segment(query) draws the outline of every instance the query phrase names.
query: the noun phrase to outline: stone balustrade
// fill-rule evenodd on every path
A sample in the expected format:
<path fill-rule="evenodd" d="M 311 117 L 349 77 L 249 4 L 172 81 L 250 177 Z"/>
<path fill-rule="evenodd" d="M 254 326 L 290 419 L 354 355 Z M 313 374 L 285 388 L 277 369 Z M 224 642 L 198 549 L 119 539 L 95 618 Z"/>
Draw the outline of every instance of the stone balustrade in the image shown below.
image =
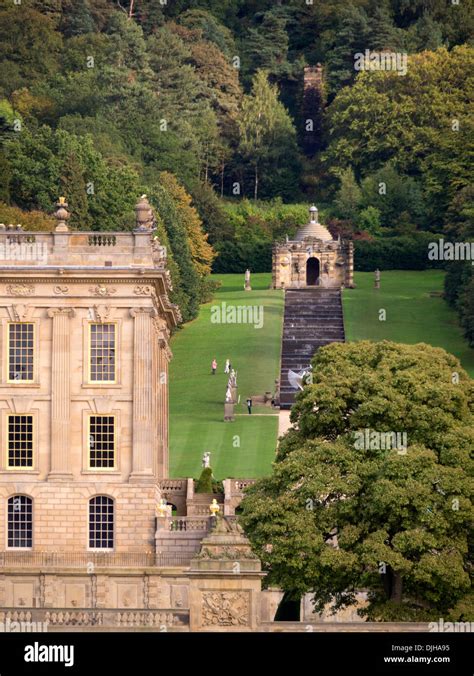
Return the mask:
<path fill-rule="evenodd" d="M 50 232 L 30 232 L 19 229 L 0 229 L 0 247 L 3 265 L 8 267 L 10 260 L 17 268 L 23 265 L 28 267 L 55 266 L 82 266 L 87 259 L 87 266 L 104 266 L 104 256 L 109 257 L 110 266 L 128 268 L 135 266 L 165 269 L 166 261 L 166 248 L 156 245 L 152 238 L 154 233 L 139 231 L 116 233 L 80 232 L 76 231 Z"/>
<path fill-rule="evenodd" d="M 211 516 L 204 517 L 198 516 L 188 516 L 186 517 L 172 517 L 169 521 L 169 531 L 194 531 L 209 532 Z"/>
<path fill-rule="evenodd" d="M 129 609 L 125 610 L 99 609 L 88 609 L 84 608 L 71 610 L 66 608 L 52 609 L 38 608 L 21 610 L 13 609 L 4 609 L 0 614 L 0 621 L 5 626 L 9 626 L 13 629 L 26 632 L 76 629 L 108 628 L 112 629 L 121 628 L 155 628 L 160 631 L 171 630 L 179 628 L 186 629 L 189 625 L 189 609 L 171 609 Z"/>
<path fill-rule="evenodd" d="M 187 489 L 187 479 L 181 479 L 163 479 L 158 482 L 159 487 L 162 493 L 165 493 L 171 495 L 186 495 Z"/>
<path fill-rule="evenodd" d="M 92 565 L 94 570 L 98 568 L 118 568 L 169 567 L 174 566 L 189 567 L 190 556 L 178 553 L 164 552 L 155 552 L 143 553 L 139 552 L 121 553 L 92 552 L 0 552 L 0 567 L 5 569 L 12 568 L 40 568 L 44 569 L 57 568 L 89 569 Z M 199 530 L 198 526 L 203 523 L 202 519 L 196 521 L 195 528 L 188 528 L 188 530 Z M 186 526 L 180 526 L 186 532 Z"/>

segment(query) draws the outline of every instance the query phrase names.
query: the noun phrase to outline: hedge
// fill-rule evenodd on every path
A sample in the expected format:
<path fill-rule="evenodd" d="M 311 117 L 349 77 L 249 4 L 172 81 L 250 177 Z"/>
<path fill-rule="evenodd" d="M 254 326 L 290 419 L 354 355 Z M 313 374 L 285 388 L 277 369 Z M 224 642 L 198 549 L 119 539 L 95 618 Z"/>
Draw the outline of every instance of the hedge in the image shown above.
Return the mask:
<path fill-rule="evenodd" d="M 443 268 L 446 264 L 442 261 L 433 261 L 428 259 L 428 246 L 430 242 L 437 241 L 442 235 L 426 232 L 420 232 L 407 236 L 382 238 L 371 240 L 354 240 L 354 267 L 356 271 L 372 271 L 376 269 L 385 270 L 395 269 L 400 270 L 422 270 L 430 268 Z"/>
<path fill-rule="evenodd" d="M 428 259 L 428 244 L 439 239 L 442 235 L 426 232 L 417 232 L 412 235 L 393 237 L 380 238 L 372 240 L 354 240 L 355 254 L 354 266 L 356 271 L 366 271 L 398 269 L 415 270 L 422 270 L 430 268 L 442 268 L 446 265 L 441 261 L 432 261 Z M 240 243 L 227 241 L 216 244 L 218 255 L 213 265 L 213 273 L 242 273 L 248 268 L 253 272 L 272 272 L 272 242 Z"/>
<path fill-rule="evenodd" d="M 243 273 L 248 267 L 253 273 L 264 272 L 271 272 L 272 268 L 272 244 L 269 242 L 245 243 L 237 243 L 228 241 L 219 243 L 215 245 L 218 255 L 213 264 L 213 273 Z"/>

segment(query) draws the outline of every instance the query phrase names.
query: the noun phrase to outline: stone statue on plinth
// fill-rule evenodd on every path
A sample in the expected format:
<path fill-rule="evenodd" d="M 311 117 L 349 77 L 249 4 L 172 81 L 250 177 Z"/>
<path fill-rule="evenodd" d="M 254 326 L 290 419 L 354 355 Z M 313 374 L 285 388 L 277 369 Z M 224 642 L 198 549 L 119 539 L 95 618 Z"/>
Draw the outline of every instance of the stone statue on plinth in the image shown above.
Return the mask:
<path fill-rule="evenodd" d="M 236 371 L 232 367 L 229 377 L 227 385 L 225 400 L 225 408 L 224 421 L 235 421 L 234 412 L 234 407 L 237 402 L 237 375 Z"/>
<path fill-rule="evenodd" d="M 380 289 L 380 285 L 381 275 L 380 270 L 376 269 L 375 271 L 374 282 L 374 288 L 376 289 Z"/>
<path fill-rule="evenodd" d="M 251 291 L 250 278 L 250 276 L 251 274 L 249 269 L 247 269 L 245 273 L 245 281 L 244 290 L 247 291 Z"/>

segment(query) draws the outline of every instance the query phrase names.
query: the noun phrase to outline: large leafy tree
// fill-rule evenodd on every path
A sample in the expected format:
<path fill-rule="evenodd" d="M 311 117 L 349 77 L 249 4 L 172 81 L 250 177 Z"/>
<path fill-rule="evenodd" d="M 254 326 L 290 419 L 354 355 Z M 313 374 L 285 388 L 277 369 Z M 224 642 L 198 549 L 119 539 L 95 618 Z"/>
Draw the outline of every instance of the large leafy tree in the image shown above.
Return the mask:
<path fill-rule="evenodd" d="M 91 136 L 78 137 L 62 129 L 54 130 L 46 126 L 38 128 L 26 128 L 13 139 L 5 144 L 5 152 L 11 168 L 11 191 L 16 205 L 27 209 L 36 208 L 49 212 L 60 194 L 65 190 L 71 198 L 74 211 L 73 220 L 77 227 L 84 229 L 88 227 L 104 230 L 115 230 L 130 226 L 133 221 L 133 208 L 140 190 L 137 172 L 131 165 L 125 162 L 114 163 L 105 159 L 95 148 Z"/>
<path fill-rule="evenodd" d="M 30 85 L 45 77 L 52 75 L 58 69 L 59 55 L 62 44 L 62 36 L 56 29 L 54 20 L 23 4 L 4 3 L 0 8 L 0 89 L 4 95 L 8 96 L 14 91 L 22 86 Z"/>
<path fill-rule="evenodd" d="M 474 48 L 460 45 L 449 52 L 445 48 L 412 56 L 408 60 L 407 75 L 399 76 L 397 72 L 361 72 L 352 87 L 343 88 L 330 107 L 331 142 L 325 155 L 326 160 L 334 167 L 353 166 L 358 174 L 366 175 L 378 169 L 391 158 L 399 171 L 420 177 L 431 219 L 441 220 L 456 192 L 465 186 L 473 183 L 474 175 L 470 155 L 472 151 L 472 116 L 470 112 L 473 84 L 466 74 L 474 67 Z"/>
<path fill-rule="evenodd" d="M 456 607 L 468 597 L 471 570 L 469 546 L 472 523 L 473 464 L 469 454 L 474 446 L 474 385 L 455 357 L 429 345 L 402 345 L 390 342 L 366 343 L 333 344 L 319 350 L 313 360 L 313 381 L 299 396 L 290 416 L 295 426 L 281 441 L 272 475 L 257 482 L 244 498 L 242 522 L 268 573 L 267 584 L 278 585 L 296 597 L 306 592 L 314 592 L 317 610 L 330 603 L 335 609 L 354 603 L 357 589 L 369 591 L 368 618 L 381 620 L 438 618 L 441 613 L 456 616 Z M 359 431 L 407 433 L 407 447 L 383 450 L 372 435 L 370 444 L 360 443 Z"/>
<path fill-rule="evenodd" d="M 156 206 L 159 217 L 164 227 L 171 251 L 179 273 L 177 277 L 178 286 L 175 282 L 171 297 L 173 301 L 179 304 L 184 322 L 196 317 L 201 299 L 202 281 L 204 275 L 208 268 L 209 261 L 205 259 L 208 254 L 212 258 L 212 250 L 207 243 L 207 238 L 200 226 L 200 222 L 194 216 L 189 197 L 179 184 L 174 176 L 167 172 L 161 172 L 158 177 L 158 182 L 151 186 L 150 195 L 152 202 Z"/>
<path fill-rule="evenodd" d="M 253 172 L 254 198 L 258 199 L 260 182 L 264 188 L 266 182 L 276 184 L 280 190 L 280 194 L 286 193 L 288 197 L 296 192 L 295 178 L 298 164 L 295 128 L 287 111 L 279 100 L 277 87 L 269 83 L 266 71 L 258 71 L 253 81 L 251 94 L 244 96 L 241 114 L 238 121 L 240 134 L 239 150 L 243 160 L 251 165 Z"/>

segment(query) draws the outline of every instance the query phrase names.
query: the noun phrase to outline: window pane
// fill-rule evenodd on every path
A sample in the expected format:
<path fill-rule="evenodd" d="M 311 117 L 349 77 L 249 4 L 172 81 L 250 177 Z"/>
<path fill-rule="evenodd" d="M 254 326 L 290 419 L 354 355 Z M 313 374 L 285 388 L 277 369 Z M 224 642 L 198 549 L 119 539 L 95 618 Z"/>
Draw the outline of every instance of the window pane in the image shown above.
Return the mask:
<path fill-rule="evenodd" d="M 33 416 L 29 415 L 9 415 L 7 419 L 8 432 L 7 439 L 7 443 L 8 467 L 33 467 Z"/>
<path fill-rule="evenodd" d="M 98 496 L 91 499 L 89 503 L 89 546 L 92 548 L 113 548 L 113 531 L 114 527 L 113 516 L 113 500 L 105 496 Z"/>
<path fill-rule="evenodd" d="M 16 495 L 8 499 L 8 536 L 7 534 L 8 547 L 32 548 L 32 502 L 31 498 Z"/>
<path fill-rule="evenodd" d="M 90 380 L 93 382 L 106 382 L 115 381 L 115 324 L 90 324 L 91 331 L 90 336 L 91 341 L 90 348 Z"/>
<path fill-rule="evenodd" d="M 115 420 L 114 416 L 106 416 L 101 415 L 97 416 L 90 416 L 89 423 L 89 464 L 91 468 L 113 468 L 115 465 Z"/>
<path fill-rule="evenodd" d="M 9 323 L 9 373 L 8 377 L 10 381 L 33 381 L 33 347 L 34 325 L 30 323 Z"/>

